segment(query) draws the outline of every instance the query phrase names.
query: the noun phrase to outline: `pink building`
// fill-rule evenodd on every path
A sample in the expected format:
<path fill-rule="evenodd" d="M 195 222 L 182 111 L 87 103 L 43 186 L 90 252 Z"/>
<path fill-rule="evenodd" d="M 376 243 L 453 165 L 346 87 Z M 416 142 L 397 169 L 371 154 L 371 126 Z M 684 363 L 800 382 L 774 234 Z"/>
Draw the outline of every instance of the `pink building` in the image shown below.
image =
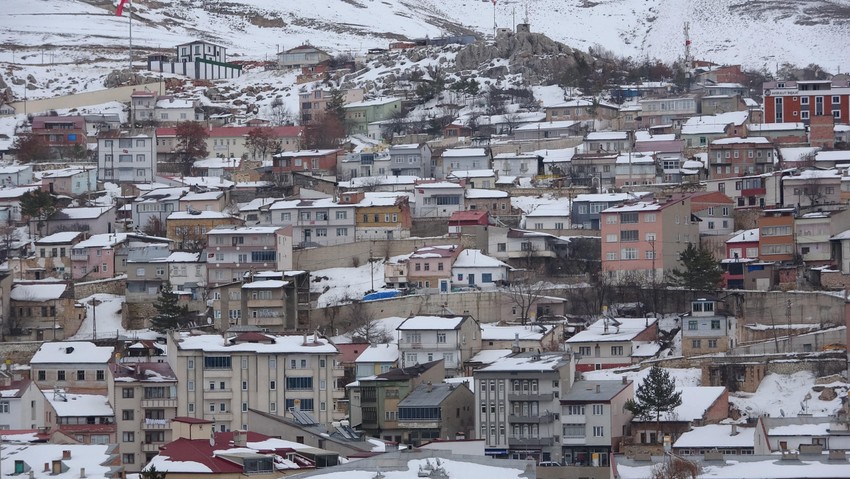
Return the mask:
<path fill-rule="evenodd" d="M 459 245 L 440 245 L 436 246 L 428 246 L 417 249 L 408 259 L 407 284 L 420 290 L 433 291 L 437 290 L 442 293 L 450 291 L 452 275 L 452 267 L 458 255 L 464 248 Z"/>
<path fill-rule="evenodd" d="M 71 251 L 71 258 L 72 280 L 82 279 L 91 280 L 111 278 L 115 276 L 126 272 L 126 259 L 131 240 L 135 243 L 146 243 L 161 244 L 162 248 L 167 249 L 170 242 L 166 239 L 139 234 L 116 233 L 94 235 L 89 238 L 74 245 Z"/>
<path fill-rule="evenodd" d="M 689 243 L 699 244 L 698 218 L 692 215 L 690 195 L 676 194 L 652 201 L 641 201 L 615 206 L 602 211 L 600 224 L 602 241 L 601 250 L 602 268 L 616 283 L 633 279 L 645 282 L 654 279 L 661 281 L 667 271 L 680 266 L 679 256 Z"/>

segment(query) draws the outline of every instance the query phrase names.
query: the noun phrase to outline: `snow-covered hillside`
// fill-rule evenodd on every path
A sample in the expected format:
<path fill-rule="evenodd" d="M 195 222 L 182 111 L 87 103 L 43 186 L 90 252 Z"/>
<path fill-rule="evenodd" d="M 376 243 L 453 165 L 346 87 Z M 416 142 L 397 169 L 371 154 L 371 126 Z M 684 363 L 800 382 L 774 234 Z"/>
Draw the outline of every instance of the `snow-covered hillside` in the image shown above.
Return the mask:
<path fill-rule="evenodd" d="M 498 0 L 495 7 L 497 25 L 506 28 L 528 16 L 533 31 L 544 32 L 554 39 L 583 50 L 598 44 L 621 55 L 675 60 L 684 53 L 683 23 L 689 22 L 694 57 L 713 61 L 771 67 L 785 61 L 803 65 L 814 62 L 831 69 L 850 67 L 844 46 L 850 30 L 850 0 L 777 0 L 770 2 L 744 2 L 733 0 Z M 362 52 L 371 47 L 384 47 L 392 39 L 434 36 L 451 33 L 493 34 L 493 4 L 488 0 L 318 0 L 307 2 L 271 0 L 173 0 L 168 2 L 139 0 L 134 2 L 133 43 L 146 50 L 167 49 L 180 42 L 201 38 L 227 45 L 235 56 L 259 60 L 272 57 L 277 51 L 308 42 L 335 52 Z M 126 57 L 128 18 L 114 16 L 114 0 L 30 0 L 4 2 L 0 26 L 0 62 L 23 62 L 37 65 L 45 61 L 74 63 L 97 59 L 102 62 Z"/>

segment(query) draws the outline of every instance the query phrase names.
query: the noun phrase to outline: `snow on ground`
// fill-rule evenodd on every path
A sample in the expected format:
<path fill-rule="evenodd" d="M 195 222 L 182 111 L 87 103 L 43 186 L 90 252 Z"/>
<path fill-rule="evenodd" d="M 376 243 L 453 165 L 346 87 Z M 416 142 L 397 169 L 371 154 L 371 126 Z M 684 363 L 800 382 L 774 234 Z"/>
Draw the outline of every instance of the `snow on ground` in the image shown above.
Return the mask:
<path fill-rule="evenodd" d="M 773 417 L 795 417 L 802 413 L 817 416 L 832 415 L 840 406 L 840 398 L 846 395 L 848 388 L 848 384 L 833 384 L 829 386 L 836 386 L 837 398 L 831 401 L 823 401 L 817 398 L 820 393 L 811 389 L 815 384 L 815 375 L 809 371 L 801 371 L 790 375 L 782 374 L 769 374 L 765 376 L 755 393 L 738 392 L 730 394 L 729 399 L 730 404 L 738 408 L 745 417 L 756 417 L 762 415 L 767 415 Z"/>
<path fill-rule="evenodd" d="M 512 206 L 521 209 L 525 214 L 530 213 L 538 209 L 544 210 L 558 210 L 564 212 L 569 212 L 569 197 L 559 198 L 547 193 L 539 196 L 518 196 L 510 198 Z"/>
<path fill-rule="evenodd" d="M 97 322 L 97 334 L 98 338 L 124 336 L 145 339 L 154 339 L 156 334 L 147 329 L 141 330 L 128 330 L 123 327 L 121 311 L 125 301 L 125 297 L 111 294 L 98 293 L 79 300 L 86 308 L 86 317 L 77 332 L 68 340 L 89 340 L 93 338 L 93 329 L 95 318 Z"/>
<path fill-rule="evenodd" d="M 385 286 L 384 277 L 384 260 L 364 264 L 358 267 L 329 268 L 312 272 L 311 277 L 311 292 L 317 292 L 322 293 L 317 302 L 319 308 L 347 302 L 354 299 L 362 299 L 364 295 L 373 290 L 379 290 Z"/>
<path fill-rule="evenodd" d="M 635 388 L 641 384 L 649 372 L 650 368 L 645 368 L 641 370 L 636 370 L 632 369 L 628 370 L 612 369 L 592 371 L 582 373 L 582 379 L 589 380 L 620 380 L 624 376 L 635 382 Z M 679 388 L 683 387 L 700 386 L 701 376 L 701 370 L 698 368 L 663 368 L 668 372 Z"/>

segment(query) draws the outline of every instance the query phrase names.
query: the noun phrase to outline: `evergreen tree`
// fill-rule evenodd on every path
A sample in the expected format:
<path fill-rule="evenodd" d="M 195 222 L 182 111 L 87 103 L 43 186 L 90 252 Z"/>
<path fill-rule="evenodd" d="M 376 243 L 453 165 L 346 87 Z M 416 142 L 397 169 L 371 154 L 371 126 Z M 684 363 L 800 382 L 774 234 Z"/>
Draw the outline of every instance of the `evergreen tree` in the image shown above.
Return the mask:
<path fill-rule="evenodd" d="M 21 195 L 19 202 L 21 215 L 30 220 L 36 220 L 36 224 L 39 236 L 45 221 L 56 212 L 56 199 L 47 191 L 37 189 L 28 191 Z"/>
<path fill-rule="evenodd" d="M 166 471 L 157 471 L 154 465 L 150 465 L 147 469 L 143 469 L 139 474 L 141 479 L 166 479 Z"/>
<path fill-rule="evenodd" d="M 325 113 L 332 115 L 342 124 L 345 124 L 345 114 L 344 103 L 345 105 L 344 95 L 342 91 L 336 88 L 331 90 L 331 96 L 327 103 Z"/>
<path fill-rule="evenodd" d="M 184 174 L 189 175 L 192 167 L 195 160 L 206 158 L 208 152 L 206 144 L 206 140 L 209 135 L 204 125 L 196 121 L 188 121 L 179 123 L 175 130 L 175 136 L 177 140 L 177 151 L 182 154 L 182 158 Z"/>
<path fill-rule="evenodd" d="M 625 406 L 635 417 L 645 420 L 655 419 L 657 426 L 659 441 L 661 437 L 661 413 L 670 413 L 682 403 L 681 392 L 676 391 L 675 383 L 667 371 L 656 365 L 651 368 L 647 376 L 635 392 L 635 399 L 628 400 Z"/>
<path fill-rule="evenodd" d="M 176 329 L 189 320 L 190 314 L 187 306 L 178 304 L 178 295 L 174 292 L 170 281 L 166 281 L 162 287 L 161 292 L 159 296 L 154 303 L 154 307 L 158 313 L 151 320 L 152 325 L 151 329 L 157 332 L 164 333 L 170 330 Z"/>
<path fill-rule="evenodd" d="M 708 249 L 701 247 L 696 247 L 690 243 L 685 250 L 680 253 L 679 257 L 684 269 L 675 269 L 670 272 L 670 281 L 672 284 L 699 291 L 713 291 L 717 289 L 722 279 L 722 270 L 713 255 Z"/>

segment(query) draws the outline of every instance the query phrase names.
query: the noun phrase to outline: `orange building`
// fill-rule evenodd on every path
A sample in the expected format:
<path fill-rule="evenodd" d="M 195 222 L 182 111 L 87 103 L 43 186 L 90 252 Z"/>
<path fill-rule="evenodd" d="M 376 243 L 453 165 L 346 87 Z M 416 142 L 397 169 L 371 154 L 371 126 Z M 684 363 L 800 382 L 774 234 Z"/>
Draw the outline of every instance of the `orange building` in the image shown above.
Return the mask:
<path fill-rule="evenodd" d="M 758 221 L 760 248 L 759 258 L 764 261 L 784 262 L 793 260 L 795 247 L 794 228 L 794 208 L 774 208 L 764 210 Z"/>

